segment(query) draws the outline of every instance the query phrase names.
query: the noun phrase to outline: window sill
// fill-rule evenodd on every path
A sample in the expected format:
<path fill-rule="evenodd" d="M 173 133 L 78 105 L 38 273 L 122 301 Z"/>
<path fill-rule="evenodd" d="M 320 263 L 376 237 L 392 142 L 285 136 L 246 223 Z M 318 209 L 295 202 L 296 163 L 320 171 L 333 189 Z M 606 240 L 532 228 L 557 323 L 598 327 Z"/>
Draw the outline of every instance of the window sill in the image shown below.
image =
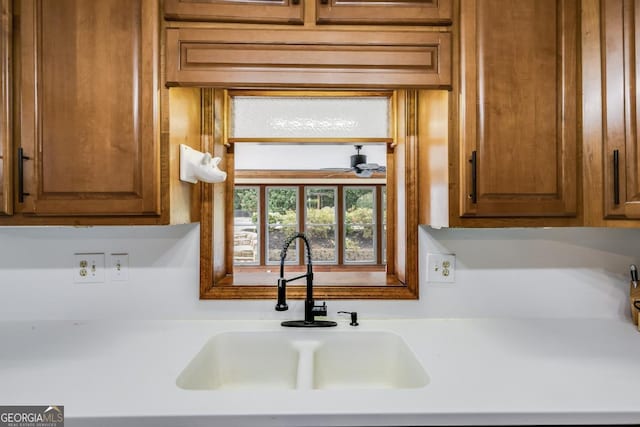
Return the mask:
<path fill-rule="evenodd" d="M 417 295 L 412 292 L 394 275 L 389 275 L 384 271 L 338 271 L 320 271 L 314 274 L 314 298 L 319 299 L 417 299 Z M 279 276 L 278 266 L 274 266 L 272 272 L 240 272 L 222 279 L 203 293 L 202 299 L 276 299 L 277 295 L 276 283 Z M 288 285 L 287 294 L 287 299 L 304 299 L 306 295 L 305 280 L 301 279 Z M 287 269 L 288 273 L 296 273 Z"/>

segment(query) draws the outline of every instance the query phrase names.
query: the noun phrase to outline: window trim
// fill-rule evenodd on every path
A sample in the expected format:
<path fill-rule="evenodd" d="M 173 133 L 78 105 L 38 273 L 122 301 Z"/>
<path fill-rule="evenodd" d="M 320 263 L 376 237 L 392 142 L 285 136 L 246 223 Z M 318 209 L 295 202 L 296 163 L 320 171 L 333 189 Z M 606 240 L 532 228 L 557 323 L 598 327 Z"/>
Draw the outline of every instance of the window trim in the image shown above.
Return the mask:
<path fill-rule="evenodd" d="M 415 90 L 377 91 L 382 96 L 389 97 L 391 105 L 390 114 L 392 137 L 388 141 L 387 168 L 387 205 L 392 208 L 387 211 L 387 235 L 388 251 L 392 243 L 399 249 L 388 262 L 386 279 L 374 283 L 350 286 L 325 284 L 317 281 L 314 291 L 316 298 L 331 299 L 417 299 L 419 287 L 418 280 L 418 168 L 418 123 L 420 119 L 418 112 L 419 91 Z M 225 116 L 228 111 L 229 96 L 236 92 L 222 89 L 202 88 L 203 104 L 202 149 L 222 158 L 221 167 L 227 170 L 227 182 L 210 185 L 200 185 L 202 199 L 201 208 L 200 299 L 275 299 L 277 289 L 271 285 L 234 285 L 230 270 L 233 255 L 228 243 L 232 237 L 230 228 L 225 226 L 224 219 L 228 218 L 234 180 L 233 161 L 233 144 L 229 144 Z M 259 95 L 293 96 L 326 94 L 334 97 L 337 92 L 325 91 L 248 91 Z M 303 287 L 294 286 L 288 290 L 288 298 L 302 299 L 306 296 Z M 353 96 L 371 96 L 372 92 L 343 92 Z M 344 143 L 353 144 L 355 140 L 345 140 Z"/>

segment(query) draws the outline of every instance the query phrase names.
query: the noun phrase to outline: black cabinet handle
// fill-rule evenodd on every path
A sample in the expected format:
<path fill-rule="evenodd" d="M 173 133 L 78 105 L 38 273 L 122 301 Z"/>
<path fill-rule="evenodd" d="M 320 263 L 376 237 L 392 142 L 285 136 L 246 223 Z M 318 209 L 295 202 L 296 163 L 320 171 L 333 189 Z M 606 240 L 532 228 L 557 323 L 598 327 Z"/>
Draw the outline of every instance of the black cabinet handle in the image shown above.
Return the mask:
<path fill-rule="evenodd" d="M 300 0 L 291 0 L 291 3 L 294 5 L 298 5 L 300 4 Z"/>
<path fill-rule="evenodd" d="M 477 203 L 477 152 L 473 150 L 471 157 L 469 161 L 471 164 L 471 192 L 468 197 L 470 198 L 472 203 Z"/>
<path fill-rule="evenodd" d="M 30 160 L 30 157 L 24 155 L 22 146 L 18 150 L 18 160 L 17 164 L 18 170 L 18 201 L 23 204 L 24 200 L 24 197 L 30 195 L 30 193 L 24 192 L 24 166 L 23 164 L 25 160 Z"/>
<path fill-rule="evenodd" d="M 617 205 L 620 203 L 620 194 L 619 171 L 619 150 L 613 150 L 613 182 L 614 204 Z"/>
<path fill-rule="evenodd" d="M 327 5 L 329 4 L 329 0 L 320 0 L 320 3 L 323 5 Z"/>

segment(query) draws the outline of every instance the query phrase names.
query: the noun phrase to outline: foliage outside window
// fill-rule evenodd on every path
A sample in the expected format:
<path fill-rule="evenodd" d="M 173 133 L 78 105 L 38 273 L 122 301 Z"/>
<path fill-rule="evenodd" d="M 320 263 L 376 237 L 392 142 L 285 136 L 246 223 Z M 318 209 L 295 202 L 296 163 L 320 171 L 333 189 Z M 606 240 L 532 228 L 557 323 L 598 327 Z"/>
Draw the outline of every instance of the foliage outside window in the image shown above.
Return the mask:
<path fill-rule="evenodd" d="M 249 265 L 259 263 L 260 244 L 259 239 L 260 232 L 258 199 L 259 199 L 259 187 L 237 187 L 234 193 L 234 263 Z"/>
<path fill-rule="evenodd" d="M 305 217 L 305 232 L 311 243 L 313 260 L 314 263 L 332 263 L 334 264 L 338 262 L 337 251 L 337 188 L 333 187 L 305 187 L 306 206 Z"/>
<path fill-rule="evenodd" d="M 295 187 L 267 187 L 266 191 L 268 224 L 267 229 L 267 263 L 280 263 L 280 253 L 287 238 L 298 231 L 298 189 Z M 297 241 L 294 241 L 289 248 L 285 261 L 289 264 L 298 262 Z"/>

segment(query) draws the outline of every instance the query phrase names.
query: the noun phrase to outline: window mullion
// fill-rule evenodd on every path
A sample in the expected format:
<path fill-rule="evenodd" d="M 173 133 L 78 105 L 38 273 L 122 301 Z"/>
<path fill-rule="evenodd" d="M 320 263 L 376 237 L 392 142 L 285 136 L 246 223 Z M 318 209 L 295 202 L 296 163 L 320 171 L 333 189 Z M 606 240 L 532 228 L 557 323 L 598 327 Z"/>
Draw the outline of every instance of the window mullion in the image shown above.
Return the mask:
<path fill-rule="evenodd" d="M 375 217 L 376 225 L 376 232 L 375 236 L 376 240 L 375 244 L 376 246 L 376 264 L 382 264 L 382 198 L 381 185 L 375 185 L 375 197 L 376 201 L 375 205 L 376 213 Z"/>
<path fill-rule="evenodd" d="M 267 217 L 266 206 L 266 196 L 265 185 L 259 185 L 259 219 L 258 219 L 260 230 L 259 239 L 260 237 L 260 244 L 259 265 L 265 267 L 266 263 L 267 243 L 266 238 Z"/>
<path fill-rule="evenodd" d="M 298 200 L 298 227 L 297 231 L 302 232 L 306 231 L 306 211 L 305 207 L 306 203 L 305 190 L 305 185 L 299 185 L 297 194 Z M 305 246 L 304 242 L 300 241 L 298 243 L 298 255 L 299 265 L 305 265 Z"/>
<path fill-rule="evenodd" d="M 344 238 L 345 240 L 344 229 L 344 221 L 345 217 L 344 212 L 344 202 L 343 198 L 344 192 L 344 185 L 338 185 L 338 191 L 336 205 L 337 203 L 336 209 L 338 217 L 337 220 L 337 236 L 338 234 L 337 242 L 338 260 L 338 265 L 344 265 L 344 249 L 345 245 Z"/>

